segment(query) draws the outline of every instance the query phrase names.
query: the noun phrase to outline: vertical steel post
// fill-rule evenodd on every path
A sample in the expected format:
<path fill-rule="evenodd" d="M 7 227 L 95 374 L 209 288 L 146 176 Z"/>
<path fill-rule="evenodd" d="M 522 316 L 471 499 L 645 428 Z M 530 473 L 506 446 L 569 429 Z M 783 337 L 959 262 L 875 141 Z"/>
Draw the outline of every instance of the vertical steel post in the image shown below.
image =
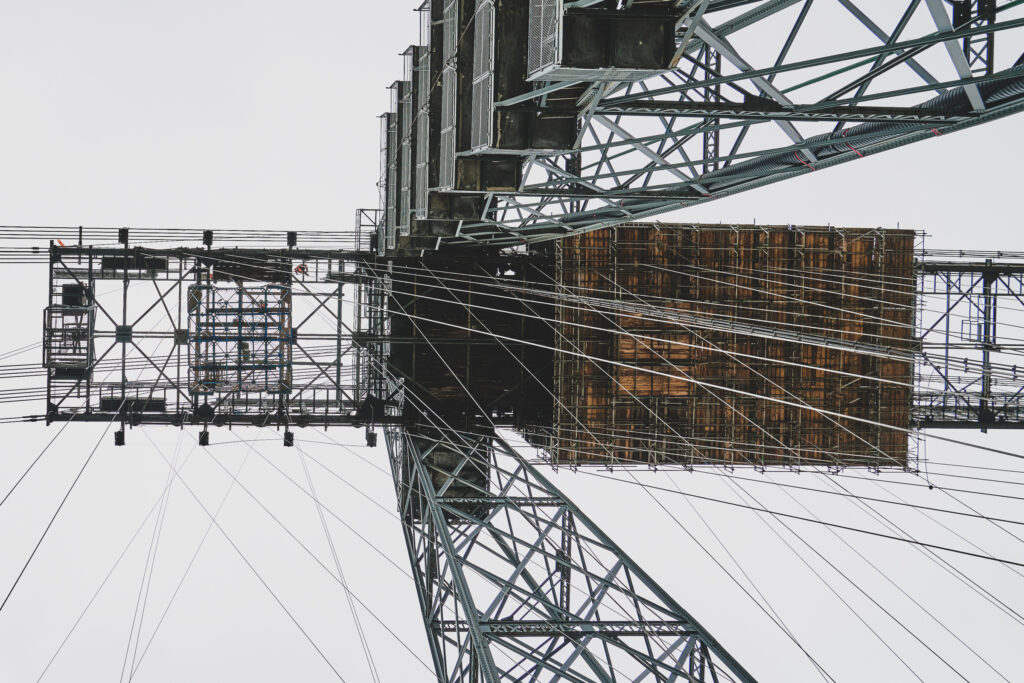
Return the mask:
<path fill-rule="evenodd" d="M 987 258 L 983 272 L 982 321 L 982 328 L 980 338 L 982 349 L 982 387 L 979 405 L 979 420 L 982 424 L 982 432 L 987 433 L 987 424 L 993 422 L 993 416 L 991 408 L 992 390 L 992 370 L 991 353 L 995 344 L 995 320 L 996 300 L 993 290 L 993 286 L 997 276 L 992 267 L 992 260 Z"/>

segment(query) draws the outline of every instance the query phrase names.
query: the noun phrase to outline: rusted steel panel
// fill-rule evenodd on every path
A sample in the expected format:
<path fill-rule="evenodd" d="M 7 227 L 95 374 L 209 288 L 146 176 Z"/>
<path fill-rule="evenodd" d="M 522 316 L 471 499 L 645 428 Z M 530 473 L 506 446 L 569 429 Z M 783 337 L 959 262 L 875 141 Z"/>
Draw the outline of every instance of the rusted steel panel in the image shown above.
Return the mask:
<path fill-rule="evenodd" d="M 913 232 L 864 229 L 629 224 L 562 240 L 557 248 L 557 280 L 570 299 L 556 312 L 560 331 L 556 334 L 554 460 L 566 464 L 605 464 L 618 461 L 656 463 L 785 465 L 906 466 L 914 341 Z M 833 418 L 828 411 L 860 419 Z"/>

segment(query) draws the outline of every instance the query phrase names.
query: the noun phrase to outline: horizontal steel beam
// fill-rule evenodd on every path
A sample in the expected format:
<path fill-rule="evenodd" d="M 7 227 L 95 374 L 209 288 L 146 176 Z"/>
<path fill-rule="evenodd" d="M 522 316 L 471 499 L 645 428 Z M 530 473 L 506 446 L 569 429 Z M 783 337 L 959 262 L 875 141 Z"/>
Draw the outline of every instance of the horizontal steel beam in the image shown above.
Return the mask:
<path fill-rule="evenodd" d="M 597 106 L 597 113 L 633 116 L 646 116 L 800 121 L 811 122 L 898 122 L 938 124 L 968 119 L 976 115 L 969 113 L 907 107 L 837 106 L 798 106 L 790 108 L 748 103 L 706 102 L 676 102 L 638 101 L 616 104 L 608 103 Z"/>
<path fill-rule="evenodd" d="M 318 427 L 328 424 L 334 426 L 363 426 L 371 424 L 370 420 L 348 415 L 322 415 L 287 413 L 267 413 L 259 415 L 217 415 L 209 420 L 202 420 L 193 414 L 167 413 L 158 414 L 150 413 L 125 413 L 93 411 L 88 413 L 78 412 L 59 412 L 47 416 L 48 422 L 110 422 L 124 419 L 132 425 L 197 426 L 253 426 L 286 425 L 290 427 Z M 411 425 L 411 420 L 396 416 L 383 416 L 372 420 L 372 425 Z"/>
<path fill-rule="evenodd" d="M 619 636 L 661 636 L 674 635 L 679 636 L 696 635 L 697 631 L 690 623 L 678 621 L 651 621 L 645 622 L 623 621 L 509 621 L 481 620 L 479 623 L 481 632 L 509 636 L 536 637 L 545 637 L 586 634 L 605 634 Z M 441 631 L 463 631 L 466 627 L 466 623 L 451 620 L 441 623 Z"/>

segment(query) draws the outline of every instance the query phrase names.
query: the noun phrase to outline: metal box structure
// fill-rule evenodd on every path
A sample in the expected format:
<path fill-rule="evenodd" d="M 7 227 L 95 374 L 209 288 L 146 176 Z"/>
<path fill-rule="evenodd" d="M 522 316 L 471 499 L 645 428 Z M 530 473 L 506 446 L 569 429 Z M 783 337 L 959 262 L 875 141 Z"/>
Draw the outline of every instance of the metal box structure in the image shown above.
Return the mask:
<path fill-rule="evenodd" d="M 452 424 L 474 425 L 489 422 L 528 431 L 551 422 L 552 327 L 544 321 L 554 316 L 550 305 L 515 293 L 551 283 L 550 260 L 535 256 L 478 256 L 459 259 L 394 260 L 390 274 L 388 371 L 405 382 L 408 411 L 442 416 Z"/>
<path fill-rule="evenodd" d="M 670 70 L 675 54 L 675 17 L 672 13 L 674 3 L 660 1 L 629 3 L 631 7 L 621 9 L 609 2 L 593 3 L 591 7 L 567 8 L 565 0 L 529 0 L 528 78 L 532 81 L 566 81 L 615 82 L 640 80 Z"/>
<path fill-rule="evenodd" d="M 569 305 L 560 306 L 554 383 L 556 402 L 552 460 L 564 464 L 657 463 L 906 467 L 915 355 L 914 232 L 778 227 L 732 227 L 629 224 L 564 240 L 558 245 L 556 275 Z"/>
<path fill-rule="evenodd" d="M 277 285 L 242 286 L 193 285 L 188 290 L 189 391 L 193 395 L 233 394 L 237 396 L 287 394 L 292 388 L 291 288 Z"/>
<path fill-rule="evenodd" d="M 44 314 L 44 367 L 51 369 L 58 378 L 79 378 L 91 372 L 95 354 L 93 339 L 96 310 L 93 305 L 55 305 L 46 308 Z"/>
<path fill-rule="evenodd" d="M 551 154 L 570 151 L 575 145 L 578 133 L 577 110 L 574 101 L 567 104 L 562 111 L 548 109 L 540 112 L 533 106 L 498 106 L 501 102 L 528 92 L 532 88 L 526 79 L 526 56 L 521 47 L 529 35 L 529 7 L 519 0 L 477 0 L 474 39 L 472 99 L 472 131 L 471 148 L 475 153 L 514 154 L 544 153 Z"/>
<path fill-rule="evenodd" d="M 286 248 L 165 248 L 51 247 L 50 294 L 44 317 L 43 342 L 48 421 L 120 421 L 124 424 L 168 424 L 289 426 L 384 423 L 392 417 L 372 410 L 377 388 L 370 386 L 357 360 L 362 352 L 342 323 L 344 290 L 353 288 L 356 269 L 369 256 L 369 229 L 352 240 L 356 251 L 298 249 L 298 235 L 279 235 Z M 381 224 L 379 213 L 365 218 Z"/>

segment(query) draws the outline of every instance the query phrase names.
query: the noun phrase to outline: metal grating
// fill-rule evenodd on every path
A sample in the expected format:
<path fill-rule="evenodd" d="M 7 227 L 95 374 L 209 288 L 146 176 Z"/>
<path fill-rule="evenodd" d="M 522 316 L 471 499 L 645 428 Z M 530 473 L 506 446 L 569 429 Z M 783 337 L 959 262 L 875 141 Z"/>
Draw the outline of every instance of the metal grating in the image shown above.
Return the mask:
<path fill-rule="evenodd" d="M 416 167 L 414 181 L 413 213 L 418 218 L 427 218 L 427 196 L 429 184 L 430 120 L 430 98 L 432 89 L 430 67 L 430 49 L 421 47 L 416 49 L 419 56 L 415 74 L 416 86 L 415 142 Z"/>
<path fill-rule="evenodd" d="M 387 155 L 388 163 L 386 183 L 386 198 L 385 229 L 388 249 L 395 248 L 395 231 L 398 200 L 398 141 L 397 114 L 387 114 Z"/>
<path fill-rule="evenodd" d="M 292 386 L 292 352 L 291 345 L 292 323 L 291 291 L 289 287 L 273 285 L 250 287 L 196 285 L 188 289 L 189 392 L 194 395 L 230 393 L 235 394 L 275 394 L 290 393 Z"/>
<path fill-rule="evenodd" d="M 415 161 L 413 143 L 414 117 L 413 89 L 410 81 L 405 81 L 400 84 L 399 145 L 400 145 L 399 170 L 398 174 L 400 185 L 396 223 L 397 234 L 409 234 L 412 191 L 413 165 Z M 412 50 L 405 56 L 411 73 Z"/>
<path fill-rule="evenodd" d="M 478 0 L 476 15 L 473 74 L 471 140 L 471 148 L 476 149 L 492 146 L 494 98 L 493 88 L 494 30 L 494 7 L 493 0 Z"/>
<path fill-rule="evenodd" d="M 532 76 L 542 70 L 554 67 L 559 62 L 560 44 L 559 40 L 560 28 L 560 18 L 562 14 L 562 0 L 530 0 L 528 51 L 528 75 Z"/>
<path fill-rule="evenodd" d="M 380 151 L 379 155 L 380 161 L 377 185 L 378 189 L 378 218 L 376 222 L 377 250 L 382 256 L 386 238 L 386 219 L 388 203 L 388 169 L 389 165 L 388 158 L 388 133 L 390 125 L 390 114 L 385 114 L 380 117 Z"/>
<path fill-rule="evenodd" d="M 457 70 L 459 1 L 450 0 L 443 10 L 444 33 L 443 46 L 444 64 L 441 77 L 442 83 L 441 129 L 438 150 L 439 156 L 439 188 L 444 189 L 453 189 L 455 182 L 456 122 L 456 108 L 458 83 Z"/>
<path fill-rule="evenodd" d="M 49 307 L 45 310 L 44 325 L 44 366 L 48 368 L 73 368 L 83 370 L 91 369 L 94 355 L 93 336 L 96 310 L 94 306 L 70 306 L 58 305 Z"/>

